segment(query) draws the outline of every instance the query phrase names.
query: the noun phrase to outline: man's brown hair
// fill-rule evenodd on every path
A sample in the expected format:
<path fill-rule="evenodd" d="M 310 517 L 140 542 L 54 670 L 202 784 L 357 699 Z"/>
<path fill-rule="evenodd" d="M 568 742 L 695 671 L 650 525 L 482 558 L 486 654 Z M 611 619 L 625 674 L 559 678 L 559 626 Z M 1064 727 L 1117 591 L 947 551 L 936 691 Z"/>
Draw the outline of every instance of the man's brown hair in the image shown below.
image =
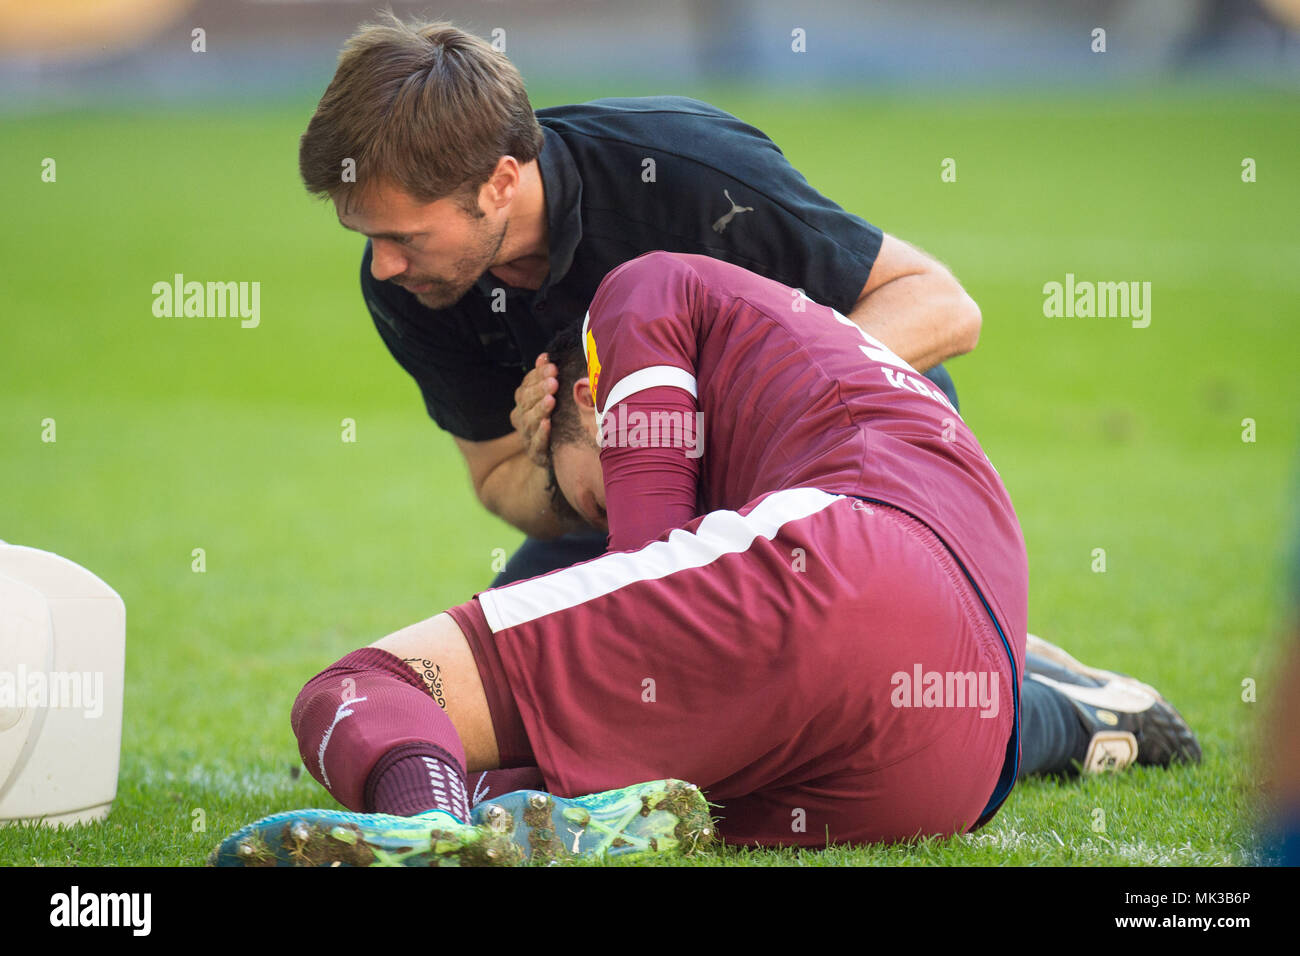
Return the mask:
<path fill-rule="evenodd" d="M 474 193 L 489 177 L 503 155 L 512 155 L 523 165 L 538 157 L 544 140 L 519 73 L 510 61 L 486 42 L 446 22 L 402 21 L 389 12 L 377 22 L 362 25 L 343 47 L 336 71 L 300 141 L 299 166 L 307 190 L 315 195 L 342 199 L 346 209 L 351 194 L 385 180 L 425 204 L 452 195 L 473 215 L 481 216 Z M 355 182 L 344 181 L 345 163 L 354 160 Z"/>

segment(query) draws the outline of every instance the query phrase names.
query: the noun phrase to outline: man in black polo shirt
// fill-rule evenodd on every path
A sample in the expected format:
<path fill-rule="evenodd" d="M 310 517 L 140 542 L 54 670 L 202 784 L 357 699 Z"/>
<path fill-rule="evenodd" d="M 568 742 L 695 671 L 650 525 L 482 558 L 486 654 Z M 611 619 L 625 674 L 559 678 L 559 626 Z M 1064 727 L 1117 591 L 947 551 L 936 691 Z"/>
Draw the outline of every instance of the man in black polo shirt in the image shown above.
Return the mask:
<path fill-rule="evenodd" d="M 726 260 L 794 288 L 791 309 L 801 308 L 801 296 L 837 309 L 941 386 L 956 406 L 952 383 L 938 363 L 975 347 L 981 322 L 978 309 L 946 267 L 818 194 L 761 131 L 706 103 L 680 97 L 610 99 L 533 111 L 517 70 L 488 44 L 445 23 L 404 24 L 391 16 L 354 34 L 300 144 L 300 171 L 310 192 L 332 198 L 341 225 L 369 237 L 360 269 L 363 294 L 378 331 L 397 361 L 418 383 L 429 415 L 455 438 L 483 506 L 530 536 L 494 583 L 498 585 L 598 556 L 606 538 L 553 504 L 546 455 L 558 373 L 542 352 L 556 331 L 582 318 L 601 279 L 615 267 L 653 249 L 698 254 Z M 1164 701 L 1147 700 L 1130 714 L 1092 692 L 1119 680 L 1066 659 L 1053 662 L 1048 682 L 1025 682 L 1024 770 L 1065 770 L 1073 760 L 1094 768 L 1154 759 L 1137 744 L 1150 713 L 1165 713 Z M 1087 689 L 1079 695 L 1061 691 L 1072 682 Z"/>
<path fill-rule="evenodd" d="M 539 500 L 517 490 L 537 487 L 525 476 L 545 455 L 544 398 L 553 390 L 555 370 L 543 361 L 517 401 L 516 389 L 555 331 L 581 318 L 601 279 L 615 267 L 651 250 L 687 251 L 724 259 L 800 289 L 813 301 L 832 305 L 873 332 L 905 345 L 905 356 L 921 367 L 974 346 L 981 317 L 973 302 L 943 267 L 817 193 L 763 133 L 711 105 L 684 97 L 605 99 L 536 111 L 544 142 L 533 171 L 521 169 L 515 206 L 521 206 L 520 229 L 536 235 L 542 225 L 547 244 L 534 250 L 536 272 L 496 259 L 458 301 L 430 311 L 407 279 L 415 258 L 395 243 L 373 235 L 362 259 L 361 280 L 365 300 L 388 349 L 419 384 L 430 416 L 457 439 L 483 504 L 531 537 L 496 580 L 498 585 L 596 556 L 604 550 L 604 534 L 568 527 Z M 940 365 L 928 372 L 956 405 L 951 378 Z M 343 213 L 343 224 L 366 233 L 363 216 Z M 497 259 L 519 251 L 503 245 Z M 503 467 L 511 480 L 500 481 L 495 470 Z M 512 412 L 528 420 L 512 424 Z M 507 217 L 507 236 L 517 221 Z"/>
<path fill-rule="evenodd" d="M 655 249 L 711 255 L 769 276 L 843 312 L 955 395 L 939 361 L 974 348 L 981 319 L 974 303 L 945 267 L 818 194 L 761 131 L 706 103 L 679 97 L 605 100 L 532 112 L 515 68 L 486 44 L 444 23 L 410 27 L 391 20 L 361 29 L 345 50 L 336 76 L 302 139 L 300 162 L 309 190 L 333 197 L 343 225 L 369 236 L 361 270 L 362 290 L 377 329 L 396 359 L 418 383 L 431 418 L 456 438 L 482 504 L 535 541 L 582 529 L 550 511 L 543 467 L 553 368 L 534 366 L 554 331 L 581 318 L 599 282 L 613 267 Z M 586 533 L 577 545 L 524 548 L 541 561 L 513 562 L 496 584 L 601 553 L 603 537 Z M 457 191 L 423 192 L 419 178 L 439 176 Z M 462 172 L 477 180 L 472 199 L 457 179 Z M 528 370 L 534 370 L 517 410 L 515 393 Z M 354 159 L 355 182 L 347 181 L 345 159 Z M 403 168 L 397 142 L 413 159 Z"/>

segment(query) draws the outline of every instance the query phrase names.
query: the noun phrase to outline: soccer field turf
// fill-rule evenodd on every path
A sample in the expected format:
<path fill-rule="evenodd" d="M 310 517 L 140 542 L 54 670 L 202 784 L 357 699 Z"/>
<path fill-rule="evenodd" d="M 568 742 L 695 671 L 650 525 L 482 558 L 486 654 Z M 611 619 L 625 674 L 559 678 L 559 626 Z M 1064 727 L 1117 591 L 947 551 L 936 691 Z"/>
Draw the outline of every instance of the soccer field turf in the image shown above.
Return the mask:
<path fill-rule="evenodd" d="M 493 561 L 522 537 L 478 506 L 453 442 L 426 418 L 416 387 L 385 351 L 362 305 L 357 280 L 361 242 L 299 186 L 295 150 L 312 102 L 278 108 L 95 112 L 4 119 L 3 329 L 0 333 L 0 539 L 57 552 L 96 572 L 125 598 L 128 619 L 126 697 L 119 796 L 106 823 L 69 829 L 0 828 L 0 864 L 195 865 L 226 834 L 265 813 L 336 803 L 301 769 L 287 714 L 302 681 L 346 652 L 467 598 L 491 579 Z M 985 323 L 977 352 L 951 362 L 966 417 L 1008 486 L 1027 537 L 1031 574 L 1029 627 L 1090 663 L 1135 674 L 1165 692 L 1199 733 L 1206 759 L 1199 767 L 1020 785 L 991 825 L 971 836 L 916 845 L 806 853 L 723 850 L 693 859 L 704 864 L 1215 864 L 1252 862 L 1256 777 L 1251 754 L 1285 607 L 1279 572 L 1295 505 L 1300 335 L 1300 140 L 1297 96 L 1271 92 L 1115 89 L 1087 94 L 985 99 L 772 97 L 691 90 L 766 130 L 814 185 L 846 207 L 947 262 L 981 306 Z M 155 318 L 151 286 L 179 273 L 192 280 L 260 282 L 260 325 L 242 329 L 238 318 Z M 1128 318 L 1045 317 L 1043 285 L 1076 280 L 1151 282 L 1150 326 L 1135 329 Z M 537 107 L 601 94 L 534 96 Z M 43 158 L 56 159 L 57 182 L 41 182 Z M 1258 182 L 1242 182 L 1243 158 L 1257 161 Z M 941 182 L 941 161 L 955 159 L 957 182 Z M 1245 680 L 1259 681 L 1257 702 L 1242 700 Z M 356 442 L 342 441 L 344 419 L 355 421 Z"/>

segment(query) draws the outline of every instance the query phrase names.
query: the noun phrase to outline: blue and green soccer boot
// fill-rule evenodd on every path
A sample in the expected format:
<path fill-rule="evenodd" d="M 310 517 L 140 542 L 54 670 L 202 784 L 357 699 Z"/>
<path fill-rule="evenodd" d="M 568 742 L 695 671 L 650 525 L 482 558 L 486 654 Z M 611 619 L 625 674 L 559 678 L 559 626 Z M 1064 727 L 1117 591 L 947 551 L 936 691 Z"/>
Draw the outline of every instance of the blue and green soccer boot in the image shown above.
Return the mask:
<path fill-rule="evenodd" d="M 506 836 L 525 853 L 530 863 L 549 863 L 571 857 L 627 857 L 651 853 L 690 852 L 715 841 L 715 831 L 707 801 L 696 785 L 669 778 L 579 797 L 564 798 L 536 790 L 519 790 L 476 805 L 470 819 L 492 833 Z"/>
<path fill-rule="evenodd" d="M 319 809 L 310 809 L 274 814 L 245 827 L 225 839 L 209 856 L 208 865 L 265 867 L 282 866 L 510 866 L 521 864 L 525 856 L 509 837 L 461 821 L 445 811 L 433 810 L 411 817 Z"/>
<path fill-rule="evenodd" d="M 316 809 L 278 813 L 246 826 L 224 840 L 208 857 L 211 866 L 511 866 L 527 862 L 548 863 L 571 856 L 617 856 L 690 850 L 713 842 L 714 830 L 707 801 L 696 786 L 675 780 L 661 780 L 575 798 L 563 798 L 536 791 L 517 791 L 477 806 L 468 824 L 438 809 L 411 817 Z"/>

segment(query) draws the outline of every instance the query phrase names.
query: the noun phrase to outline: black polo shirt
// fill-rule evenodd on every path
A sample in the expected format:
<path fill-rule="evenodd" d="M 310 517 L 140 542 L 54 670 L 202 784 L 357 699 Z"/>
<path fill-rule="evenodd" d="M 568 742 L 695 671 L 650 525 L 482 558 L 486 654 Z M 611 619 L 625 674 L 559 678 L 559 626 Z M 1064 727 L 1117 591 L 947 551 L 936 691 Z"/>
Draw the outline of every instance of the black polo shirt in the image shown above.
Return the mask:
<path fill-rule="evenodd" d="M 802 288 L 810 299 L 848 313 L 855 305 L 881 246 L 882 231 L 817 193 L 765 134 L 710 104 L 682 97 L 612 98 L 535 111 L 545 137 L 539 163 L 548 220 L 549 275 L 539 291 L 516 289 L 487 273 L 455 306 L 431 311 L 398 285 L 375 280 L 371 273 L 371 245 L 367 242 L 361 269 L 362 292 L 383 341 L 420 388 L 429 414 L 442 429 L 469 441 L 491 440 L 510 433 L 515 388 L 558 329 L 582 319 L 602 278 L 615 267 L 653 249 L 702 254 L 729 261 L 793 287 Z M 505 289 L 505 310 L 493 311 L 495 289 Z"/>

